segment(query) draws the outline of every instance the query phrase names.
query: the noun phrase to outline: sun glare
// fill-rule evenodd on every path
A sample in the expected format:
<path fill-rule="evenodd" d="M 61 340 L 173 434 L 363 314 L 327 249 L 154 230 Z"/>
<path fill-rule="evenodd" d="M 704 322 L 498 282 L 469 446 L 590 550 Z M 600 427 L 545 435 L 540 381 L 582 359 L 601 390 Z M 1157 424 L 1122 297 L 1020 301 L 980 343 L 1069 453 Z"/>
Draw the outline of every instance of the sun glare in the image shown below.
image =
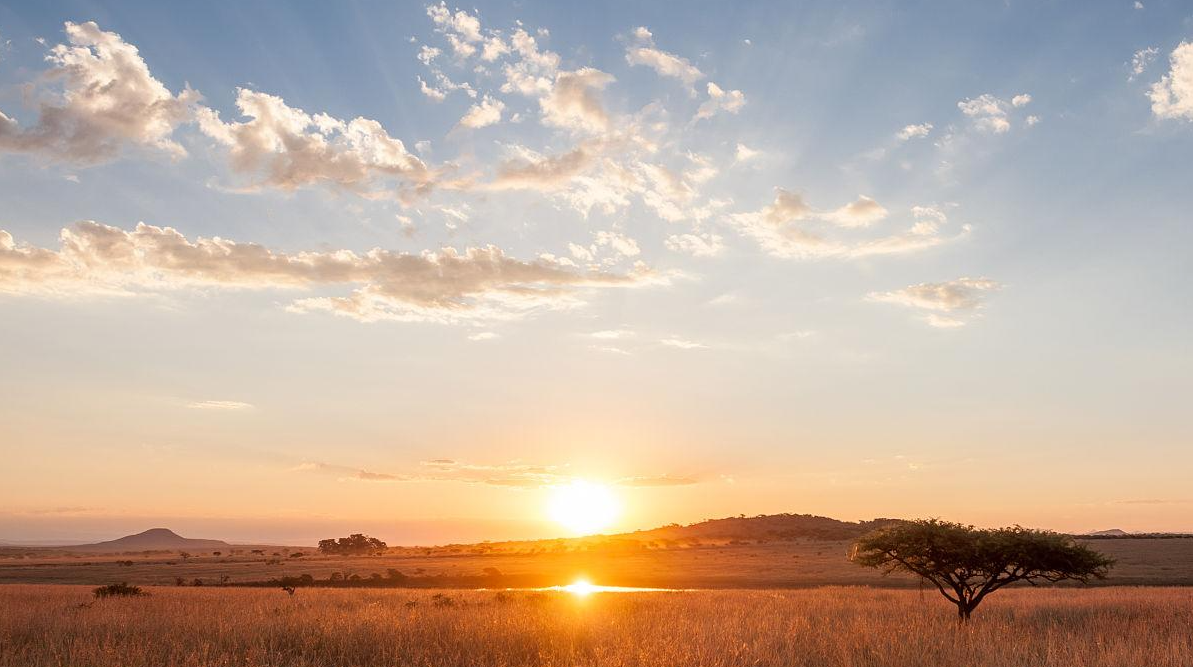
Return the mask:
<path fill-rule="evenodd" d="M 599 587 L 584 579 L 579 579 L 574 582 L 561 588 L 564 591 L 580 597 L 585 597 L 599 590 Z"/>
<path fill-rule="evenodd" d="M 551 518 L 575 535 L 587 535 L 596 533 L 610 526 L 617 517 L 621 509 L 620 504 L 612 489 L 605 485 L 580 480 L 554 488 L 549 500 L 548 511 Z"/>

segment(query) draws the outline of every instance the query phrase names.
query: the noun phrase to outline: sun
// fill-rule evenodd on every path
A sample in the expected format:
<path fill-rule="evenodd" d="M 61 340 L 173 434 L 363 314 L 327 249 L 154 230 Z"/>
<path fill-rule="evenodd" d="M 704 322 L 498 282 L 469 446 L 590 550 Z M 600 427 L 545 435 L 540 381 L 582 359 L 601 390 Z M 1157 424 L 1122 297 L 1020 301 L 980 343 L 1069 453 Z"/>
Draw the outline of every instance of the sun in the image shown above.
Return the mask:
<path fill-rule="evenodd" d="M 551 518 L 575 535 L 588 535 L 596 533 L 610 526 L 617 518 L 621 509 L 621 505 L 612 489 L 606 485 L 581 480 L 577 480 L 568 484 L 555 487 L 549 499 L 548 512 Z"/>

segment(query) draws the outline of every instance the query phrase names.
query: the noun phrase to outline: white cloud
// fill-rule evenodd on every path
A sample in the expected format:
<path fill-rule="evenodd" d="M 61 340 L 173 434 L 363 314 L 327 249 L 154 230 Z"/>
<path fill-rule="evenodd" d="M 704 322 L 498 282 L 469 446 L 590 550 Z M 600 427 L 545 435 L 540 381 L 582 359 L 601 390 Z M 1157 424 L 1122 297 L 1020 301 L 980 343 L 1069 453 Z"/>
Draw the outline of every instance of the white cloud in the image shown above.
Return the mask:
<path fill-rule="evenodd" d="M 1156 59 L 1159 54 L 1159 49 L 1156 47 L 1149 47 L 1138 50 L 1133 54 L 1131 62 L 1131 73 L 1128 78 L 1128 81 L 1132 81 L 1137 77 L 1143 74 L 1149 65 Z"/>
<path fill-rule="evenodd" d="M 495 332 L 487 331 L 470 334 L 467 338 L 471 341 L 478 342 L 492 340 L 499 338 L 501 336 Z"/>
<path fill-rule="evenodd" d="M 923 123 L 921 124 L 910 124 L 901 129 L 897 135 L 901 141 L 906 141 L 915 138 L 922 138 L 927 136 L 933 128 L 933 123 Z"/>
<path fill-rule="evenodd" d="M 268 186 L 290 191 L 307 185 L 330 184 L 366 196 L 383 197 L 393 195 L 389 182 L 395 180 L 415 187 L 425 185 L 433 178 L 431 172 L 419 158 L 408 151 L 401 140 L 391 137 L 377 121 L 359 117 L 346 122 L 324 114 L 309 115 L 302 110 L 288 106 L 282 98 L 242 88 L 238 92 L 236 104 L 242 115 L 250 119 L 243 122 L 223 122 L 216 110 L 199 108 L 198 117 L 200 130 L 229 149 L 232 169 L 253 177 L 252 187 Z"/>
<path fill-rule="evenodd" d="M 685 350 L 693 350 L 708 349 L 707 345 L 701 343 L 678 337 L 672 337 L 664 338 L 658 342 L 664 346 Z"/>
<path fill-rule="evenodd" d="M 596 132 L 605 132 L 609 127 L 609 118 L 600 101 L 599 92 L 615 80 L 612 75 L 592 68 L 583 68 L 575 71 L 558 73 L 550 92 L 540 100 L 544 122 L 549 125 L 581 131 Z"/>
<path fill-rule="evenodd" d="M 709 233 L 689 233 L 669 236 L 665 241 L 666 247 L 673 251 L 687 254 L 697 257 L 712 257 L 720 254 L 724 247 L 722 237 L 718 235 Z"/>
<path fill-rule="evenodd" d="M 423 80 L 421 76 L 416 77 L 419 82 L 421 92 L 433 101 L 440 102 L 446 99 L 446 92 L 428 85 L 425 80 Z"/>
<path fill-rule="evenodd" d="M 817 258 L 853 258 L 906 253 L 939 245 L 949 240 L 939 234 L 940 224 L 944 222 L 943 213 L 937 221 L 922 206 L 912 210 L 917 222 L 904 231 L 874 238 L 850 241 L 835 239 L 814 225 L 819 221 L 831 222 L 841 227 L 860 227 L 886 217 L 887 210 L 864 196 L 852 204 L 824 213 L 816 212 L 799 195 L 777 187 L 773 203 L 756 211 L 731 214 L 725 219 L 743 234 L 756 240 L 765 251 L 777 257 L 806 259 Z M 968 226 L 962 228 L 962 235 L 969 232 Z"/>
<path fill-rule="evenodd" d="M 1032 101 L 1032 96 L 1029 94 L 1020 94 L 1013 97 L 1011 101 L 1012 106 L 1017 108 L 1025 106 Z"/>
<path fill-rule="evenodd" d="M 191 108 L 201 96 L 188 88 L 175 95 L 153 76 L 135 46 L 127 43 L 116 33 L 103 31 L 93 22 L 78 24 L 67 22 L 64 27 L 70 45 L 60 44 L 52 48 L 45 59 L 53 65 L 50 72 L 40 80 L 47 84 L 61 82 L 61 92 L 53 93 L 30 84 L 29 92 L 40 91 L 37 123 L 29 128 L 21 128 L 16 120 L 0 112 L 0 150 L 36 154 L 50 159 L 79 164 L 94 164 L 113 159 L 125 145 L 159 150 L 174 158 L 185 156 L 186 150 L 172 138 L 174 130 L 191 118 Z"/>
<path fill-rule="evenodd" d="M 961 278 L 955 280 L 939 283 L 923 283 L 888 292 L 875 292 L 868 295 L 869 300 L 905 306 L 931 312 L 925 314 L 924 319 L 932 326 L 943 328 L 954 328 L 966 325 L 966 320 L 947 315 L 956 312 L 970 313 L 982 307 L 986 293 L 998 289 L 1002 286 L 997 282 L 987 278 Z"/>
<path fill-rule="evenodd" d="M 1170 71 L 1152 86 L 1149 92 L 1153 113 L 1160 119 L 1183 119 L 1193 121 L 1193 43 L 1183 42 L 1172 51 L 1169 57 Z"/>
<path fill-rule="evenodd" d="M 617 340 L 631 338 L 635 336 L 635 332 L 628 329 L 617 329 L 615 330 L 604 330 L 593 332 L 588 335 L 595 339 L 605 340 Z"/>
<path fill-rule="evenodd" d="M 174 229 L 139 224 L 132 232 L 88 221 L 62 230 L 59 250 L 17 245 L 9 232 L 0 231 L 0 293 L 52 296 L 123 295 L 192 288 L 253 289 L 323 291 L 338 287 L 353 288 L 348 296 L 315 296 L 294 301 L 288 309 L 295 312 L 322 310 L 364 321 L 391 320 L 445 322 L 513 317 L 536 309 L 566 307 L 576 304 L 582 289 L 638 285 L 659 281 L 650 271 L 638 265 L 632 273 L 579 272 L 562 263 L 541 259 L 531 262 L 513 259 L 494 246 L 468 248 L 460 251 L 450 248 L 413 254 L 376 249 L 360 254 L 347 250 L 289 253 L 272 251 L 259 245 L 216 238 L 189 240 Z"/>
<path fill-rule="evenodd" d="M 626 61 L 631 65 L 640 65 L 652 68 L 661 76 L 669 77 L 678 79 L 691 88 L 695 82 L 703 78 L 704 74 L 687 59 L 658 49 L 655 46 L 652 33 L 644 27 L 639 27 L 632 32 L 633 43 L 626 47 Z"/>
<path fill-rule="evenodd" d="M 477 104 L 472 106 L 459 122 L 461 126 L 475 129 L 485 127 L 500 122 L 502 113 L 505 107 L 503 101 L 486 96 Z"/>
<path fill-rule="evenodd" d="M 828 213 L 824 217 L 843 227 L 866 227 L 885 218 L 888 214 L 888 210 L 872 199 L 864 195 L 859 195 L 857 200 Z"/>
<path fill-rule="evenodd" d="M 762 155 L 762 151 L 753 149 L 741 143 L 736 144 L 734 164 L 741 164 L 752 161 Z"/>
<path fill-rule="evenodd" d="M 438 5 L 431 5 L 427 7 L 426 12 L 436 26 L 436 30 L 444 34 L 457 57 L 466 58 L 476 53 L 477 48 L 475 44 L 483 40 L 479 19 L 462 10 L 451 12 L 443 1 Z"/>
<path fill-rule="evenodd" d="M 595 234 L 595 244 L 599 247 L 609 247 L 621 255 L 628 257 L 636 256 L 640 254 L 640 248 L 635 240 L 615 231 L 600 231 Z"/>
<path fill-rule="evenodd" d="M 739 90 L 724 90 L 713 82 L 708 82 L 707 87 L 708 99 L 700 105 L 693 121 L 707 119 L 722 111 L 735 114 L 747 103 L 744 94 Z"/>
<path fill-rule="evenodd" d="M 1010 128 L 1010 123 L 1007 118 L 1006 103 L 990 94 L 984 94 L 976 98 L 968 99 L 958 102 L 957 106 L 964 114 L 973 118 L 976 126 L 980 129 L 997 133 L 1006 133 Z"/>

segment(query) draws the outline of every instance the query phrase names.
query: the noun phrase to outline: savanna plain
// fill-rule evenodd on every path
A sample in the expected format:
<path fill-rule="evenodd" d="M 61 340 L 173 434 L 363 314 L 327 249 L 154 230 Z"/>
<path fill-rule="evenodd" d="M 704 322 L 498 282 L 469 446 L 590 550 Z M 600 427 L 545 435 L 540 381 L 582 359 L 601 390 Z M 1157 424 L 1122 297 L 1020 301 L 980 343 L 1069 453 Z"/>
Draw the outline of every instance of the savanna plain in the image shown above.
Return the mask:
<path fill-rule="evenodd" d="M 93 599 L 90 587 L 62 585 L 12 585 L 0 587 L 0 666 L 144 667 L 173 666 L 366 667 L 400 665 L 787 665 L 986 666 L 1186 667 L 1193 656 L 1193 590 L 1181 588 L 1012 589 L 992 599 L 975 620 L 961 629 L 933 592 L 846 587 L 793 590 L 743 590 L 573 594 L 567 592 L 304 588 L 291 595 L 277 589 L 153 587 L 144 597 Z"/>

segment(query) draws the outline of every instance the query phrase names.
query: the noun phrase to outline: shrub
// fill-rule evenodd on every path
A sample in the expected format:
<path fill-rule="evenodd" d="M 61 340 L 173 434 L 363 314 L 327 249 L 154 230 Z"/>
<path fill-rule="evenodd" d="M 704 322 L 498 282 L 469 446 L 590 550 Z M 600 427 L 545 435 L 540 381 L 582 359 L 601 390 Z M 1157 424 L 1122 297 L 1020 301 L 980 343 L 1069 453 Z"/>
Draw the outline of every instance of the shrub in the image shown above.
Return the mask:
<path fill-rule="evenodd" d="M 94 588 L 93 593 L 95 598 L 100 599 L 110 597 L 131 597 L 148 595 L 140 587 L 132 586 L 124 582 Z"/>

